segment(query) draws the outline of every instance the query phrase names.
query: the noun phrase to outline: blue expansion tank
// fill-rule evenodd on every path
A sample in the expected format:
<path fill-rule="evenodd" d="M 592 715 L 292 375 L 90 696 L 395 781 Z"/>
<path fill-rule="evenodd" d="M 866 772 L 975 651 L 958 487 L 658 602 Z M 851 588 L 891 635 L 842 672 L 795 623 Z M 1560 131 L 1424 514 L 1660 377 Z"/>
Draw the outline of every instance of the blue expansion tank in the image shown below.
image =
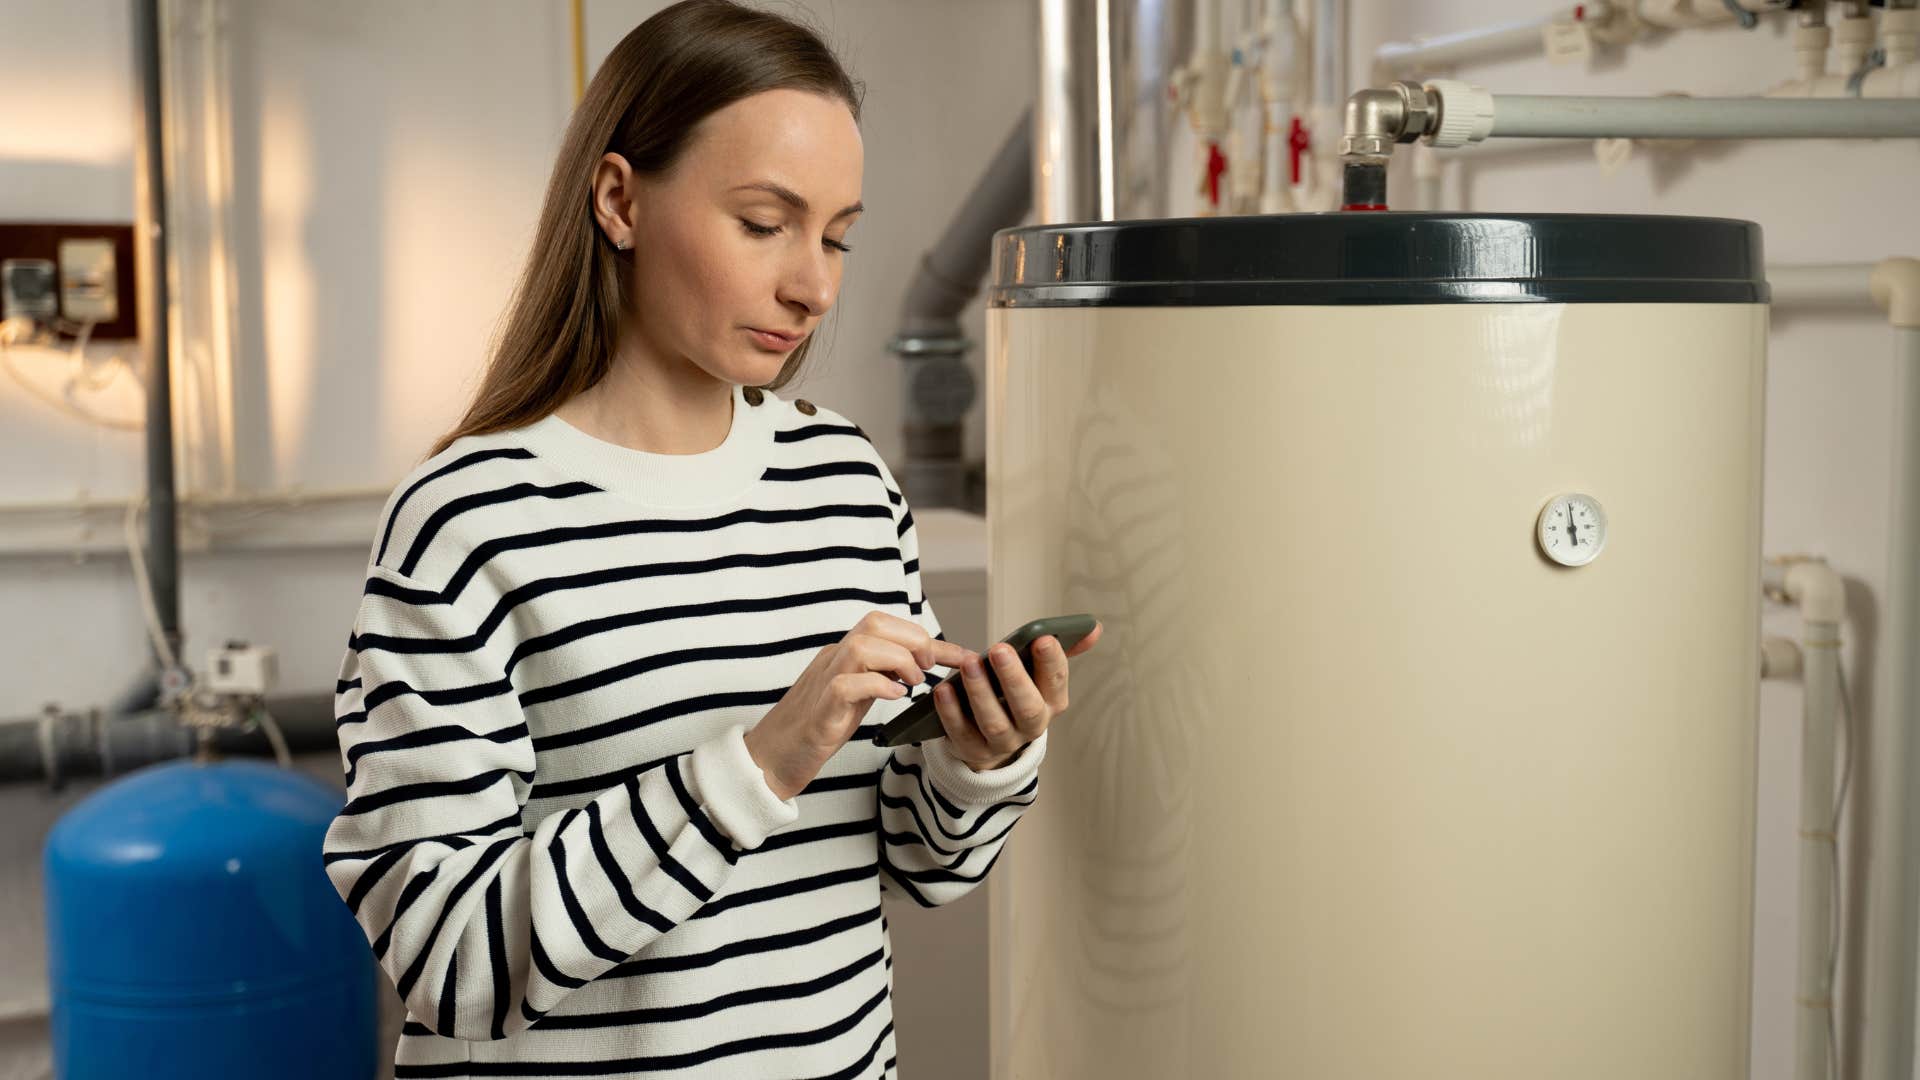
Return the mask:
<path fill-rule="evenodd" d="M 61 1080 L 271 1079 L 364 1080 L 375 1075 L 377 1053 L 376 973 L 367 941 L 323 872 L 322 837 L 345 797 L 312 778 L 267 763 L 228 760 L 205 764 L 184 760 L 145 767 L 96 791 L 65 814 L 50 833 L 45 851 L 45 891 L 55 1070 Z"/>

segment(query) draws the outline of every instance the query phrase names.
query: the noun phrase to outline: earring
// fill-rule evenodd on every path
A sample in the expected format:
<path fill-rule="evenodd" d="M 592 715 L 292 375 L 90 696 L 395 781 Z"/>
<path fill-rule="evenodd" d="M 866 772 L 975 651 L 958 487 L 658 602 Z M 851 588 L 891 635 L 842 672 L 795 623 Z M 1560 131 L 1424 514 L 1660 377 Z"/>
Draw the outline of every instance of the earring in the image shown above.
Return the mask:
<path fill-rule="evenodd" d="M 616 249 L 624 251 L 628 249 L 630 245 L 630 241 L 623 238 L 615 242 Z"/>

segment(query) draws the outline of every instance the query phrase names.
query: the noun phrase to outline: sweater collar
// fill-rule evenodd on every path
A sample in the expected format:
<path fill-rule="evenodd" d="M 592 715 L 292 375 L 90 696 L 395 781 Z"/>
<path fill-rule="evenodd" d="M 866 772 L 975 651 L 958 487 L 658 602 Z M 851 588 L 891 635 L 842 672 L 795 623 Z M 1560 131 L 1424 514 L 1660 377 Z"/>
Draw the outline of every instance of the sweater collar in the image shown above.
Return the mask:
<path fill-rule="evenodd" d="M 653 453 L 629 448 L 591 436 L 553 413 L 519 430 L 523 445 L 555 466 L 609 492 L 648 506 L 668 508 L 695 508 L 737 501 L 756 485 L 772 461 L 774 411 L 781 399 L 766 393 L 758 406 L 747 403 L 742 386 L 735 384 L 732 391 L 732 417 L 729 432 L 721 444 L 707 451 L 690 454 Z"/>

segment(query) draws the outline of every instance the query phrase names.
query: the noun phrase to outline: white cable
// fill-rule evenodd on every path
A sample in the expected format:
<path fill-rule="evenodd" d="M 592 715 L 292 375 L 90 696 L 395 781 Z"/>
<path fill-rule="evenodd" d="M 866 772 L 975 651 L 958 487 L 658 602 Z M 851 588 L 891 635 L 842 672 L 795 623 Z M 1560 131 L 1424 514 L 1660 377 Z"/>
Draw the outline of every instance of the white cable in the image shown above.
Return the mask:
<path fill-rule="evenodd" d="M 74 379 L 69 379 L 66 398 L 52 395 L 24 375 L 16 366 L 13 345 L 17 343 L 39 345 L 31 340 L 22 341 L 23 334 L 29 334 L 33 325 L 31 320 L 16 318 L 0 323 L 0 362 L 10 377 L 32 396 L 49 406 L 69 416 L 91 424 L 121 430 L 137 431 L 144 429 L 144 423 L 101 416 L 86 409 L 70 399 Z M 86 330 L 90 336 L 90 324 Z"/>
<path fill-rule="evenodd" d="M 289 748 L 277 723 L 263 704 L 254 709 L 252 715 L 266 735 L 273 748 L 276 759 L 281 767 L 292 768 L 292 763 Z"/>
<path fill-rule="evenodd" d="M 150 639 L 156 654 L 163 664 L 163 672 L 177 670 L 180 666 L 160 622 L 151 589 L 144 555 L 137 531 L 138 516 L 148 503 L 144 495 L 136 501 L 130 501 L 125 523 L 125 537 L 140 603 Z"/>
<path fill-rule="evenodd" d="M 124 358 L 119 352 L 98 360 L 90 357 L 84 352 L 97 323 L 93 321 L 79 323 L 69 355 L 75 372 L 69 379 L 66 389 L 67 397 L 71 401 L 76 383 L 90 392 L 100 392 L 113 382 L 121 370 L 126 366 Z M 102 370 L 106 371 L 104 377 L 96 373 Z"/>
<path fill-rule="evenodd" d="M 1837 989 L 1834 984 L 1841 945 L 1843 887 L 1838 839 L 1840 826 L 1844 816 L 1854 754 L 1855 733 L 1850 698 L 1843 663 L 1836 662 L 1845 738 L 1841 778 L 1836 794 L 1829 836 L 1832 847 L 1833 868 L 1832 887 L 1832 916 L 1830 932 L 1830 948 L 1827 977 L 1828 1002 L 1826 1007 L 1828 1034 L 1829 1075 L 1837 1080 L 1841 1076 L 1838 1041 L 1836 1035 L 1836 1011 Z"/>

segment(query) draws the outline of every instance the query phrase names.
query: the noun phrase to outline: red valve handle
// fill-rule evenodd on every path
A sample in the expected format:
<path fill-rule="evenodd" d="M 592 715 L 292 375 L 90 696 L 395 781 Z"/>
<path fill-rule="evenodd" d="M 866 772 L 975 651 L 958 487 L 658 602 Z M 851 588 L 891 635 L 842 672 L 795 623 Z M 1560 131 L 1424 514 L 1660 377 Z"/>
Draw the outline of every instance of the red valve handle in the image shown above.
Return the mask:
<path fill-rule="evenodd" d="M 1308 133 L 1302 124 L 1299 115 L 1292 116 L 1287 141 L 1290 153 L 1291 175 L 1292 184 L 1299 185 L 1302 177 L 1302 156 L 1308 147 L 1310 141 Z"/>

